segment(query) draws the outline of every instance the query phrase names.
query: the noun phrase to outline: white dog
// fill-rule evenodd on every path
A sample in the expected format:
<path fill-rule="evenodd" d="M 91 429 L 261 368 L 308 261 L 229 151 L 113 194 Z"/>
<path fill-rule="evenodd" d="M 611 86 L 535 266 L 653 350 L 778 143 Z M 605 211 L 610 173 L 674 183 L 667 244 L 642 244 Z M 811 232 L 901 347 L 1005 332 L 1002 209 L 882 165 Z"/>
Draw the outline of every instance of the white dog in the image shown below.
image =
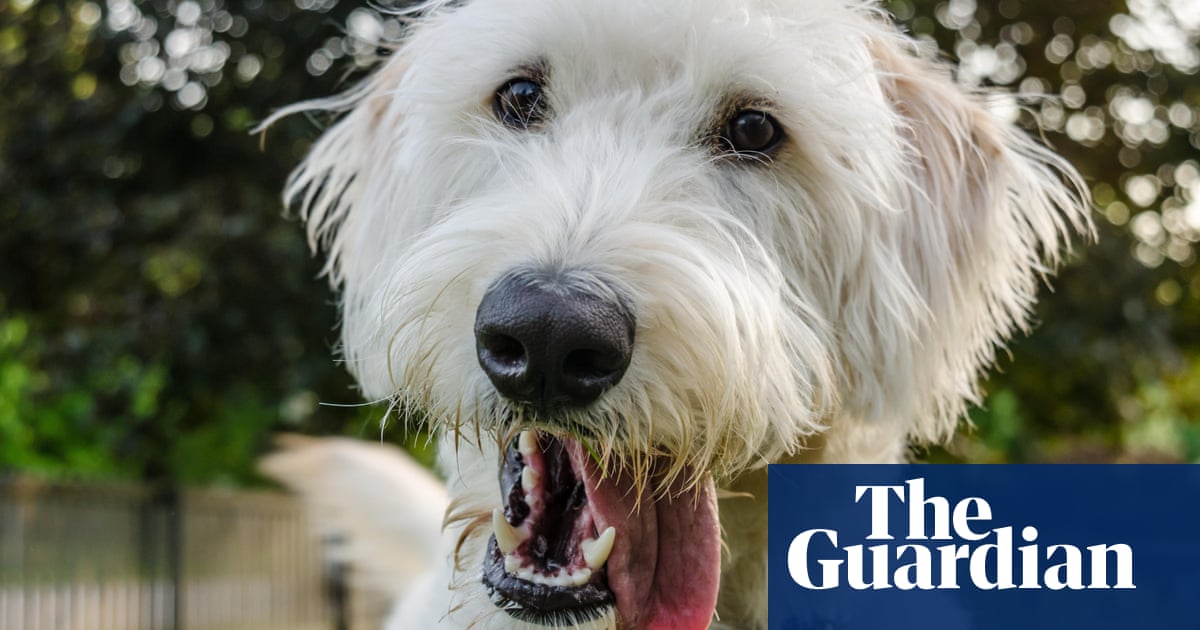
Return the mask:
<path fill-rule="evenodd" d="M 401 597 L 388 628 L 765 628 L 767 462 L 898 462 L 912 445 L 949 437 L 999 344 L 1026 324 L 1040 276 L 1052 269 L 1070 233 L 1090 231 L 1085 191 L 1075 170 L 961 89 L 871 4 L 849 0 L 470 0 L 422 4 L 401 45 L 366 82 L 342 97 L 294 106 L 276 116 L 319 108 L 343 113 L 294 173 L 285 196 L 307 221 L 311 243 L 328 254 L 328 274 L 343 296 L 343 356 L 366 396 L 425 414 L 440 430 L 442 485 L 388 454 L 337 442 L 278 455 L 266 468 L 311 495 L 325 520 L 350 528 L 352 557 Z"/>

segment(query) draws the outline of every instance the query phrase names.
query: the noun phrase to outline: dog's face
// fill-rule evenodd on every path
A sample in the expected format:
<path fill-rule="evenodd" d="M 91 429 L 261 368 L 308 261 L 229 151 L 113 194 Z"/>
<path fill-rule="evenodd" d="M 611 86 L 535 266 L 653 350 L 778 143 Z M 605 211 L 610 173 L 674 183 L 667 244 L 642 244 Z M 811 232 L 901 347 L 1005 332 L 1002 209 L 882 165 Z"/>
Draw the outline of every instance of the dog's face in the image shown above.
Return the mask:
<path fill-rule="evenodd" d="M 1071 170 L 961 92 L 871 9 L 844 0 L 542 0 L 475 0 L 428 6 L 396 53 L 359 90 L 317 106 L 346 110 L 294 175 L 288 194 L 307 219 L 313 241 L 328 249 L 332 277 L 343 293 L 344 358 L 370 398 L 397 398 L 493 455 L 491 504 L 471 507 L 492 516 L 493 537 L 460 562 L 478 572 L 493 602 L 521 620 L 546 623 L 615 615 L 627 627 L 704 627 L 712 615 L 721 553 L 713 484 L 802 448 L 818 433 L 869 436 L 823 440 L 836 458 L 896 459 L 910 440 L 936 439 L 950 432 L 996 344 L 1024 322 L 1042 264 L 1053 261 L 1065 231 L 1086 223 Z"/>

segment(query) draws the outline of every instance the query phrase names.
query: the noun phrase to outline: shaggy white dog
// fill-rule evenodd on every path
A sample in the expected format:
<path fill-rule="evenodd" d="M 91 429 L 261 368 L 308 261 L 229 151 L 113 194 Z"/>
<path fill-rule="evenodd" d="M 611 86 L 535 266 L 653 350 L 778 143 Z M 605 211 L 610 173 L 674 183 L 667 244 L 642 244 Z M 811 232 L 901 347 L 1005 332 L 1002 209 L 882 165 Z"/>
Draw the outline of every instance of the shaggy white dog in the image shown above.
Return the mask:
<path fill-rule="evenodd" d="M 1040 276 L 1053 268 L 1069 233 L 1089 230 L 1085 194 L 1075 171 L 957 86 L 872 4 L 840 0 L 471 0 L 422 4 L 401 45 L 366 82 L 342 97 L 294 106 L 277 115 L 319 108 L 343 113 L 294 173 L 285 196 L 307 221 L 311 243 L 328 253 L 328 274 L 343 296 L 343 357 L 368 398 L 389 399 L 404 413 L 420 410 L 439 428 L 445 488 L 392 456 L 338 442 L 277 455 L 266 467 L 313 497 L 325 520 L 350 528 L 352 559 L 383 579 L 400 600 L 388 628 L 615 627 L 629 630 L 766 627 L 766 464 L 773 462 L 897 462 L 910 445 L 949 437 L 1000 342 L 1026 323 Z"/>

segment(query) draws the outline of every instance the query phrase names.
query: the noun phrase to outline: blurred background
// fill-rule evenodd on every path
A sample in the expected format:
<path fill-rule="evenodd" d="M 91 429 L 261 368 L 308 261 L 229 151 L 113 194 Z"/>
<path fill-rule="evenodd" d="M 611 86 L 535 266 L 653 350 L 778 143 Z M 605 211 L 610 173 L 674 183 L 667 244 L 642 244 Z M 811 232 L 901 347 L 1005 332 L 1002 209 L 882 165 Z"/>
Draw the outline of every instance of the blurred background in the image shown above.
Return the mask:
<path fill-rule="evenodd" d="M 337 584 L 302 530 L 294 506 L 258 491 L 254 463 L 276 431 L 346 435 L 407 445 L 426 458 L 420 428 L 380 427 L 383 407 L 365 407 L 331 352 L 337 338 L 334 301 L 311 258 L 297 221 L 285 217 L 279 195 L 285 177 L 327 121 L 292 117 L 258 137 L 250 127 L 285 104 L 342 90 L 359 78 L 402 25 L 365 0 L 0 0 L 0 475 L 0 628 L 239 627 L 231 619 L 193 620 L 201 608 L 246 609 L 262 595 L 315 606 L 299 616 L 327 619 L 337 611 L 307 591 Z M 1200 462 L 1200 138 L 1200 0 L 891 0 L 885 5 L 914 35 L 935 41 L 966 83 L 1049 97 L 1022 99 L 1019 121 L 1068 157 L 1084 174 L 1095 198 L 1099 243 L 1080 247 L 1039 303 L 1037 329 L 1014 343 L 986 381 L 987 398 L 955 443 L 922 454 L 927 461 L 1012 462 Z M 247 582 L 249 548 L 261 554 L 263 537 L 307 551 L 274 550 L 259 574 L 303 574 L 292 591 L 273 592 L 275 581 Z M 89 597 L 124 602 L 129 615 L 89 626 Z M 181 580 L 208 577 L 211 602 L 192 590 L 186 615 Z M 63 587 L 62 577 L 99 584 L 91 596 Z M 247 567 L 235 570 L 215 559 L 222 544 Z M 85 560 L 101 539 L 113 558 Z M 150 622 L 128 616 L 150 602 Z M 200 576 L 190 555 L 211 556 Z M 279 627 L 301 628 L 298 616 Z M 128 590 L 114 595 L 105 580 Z"/>

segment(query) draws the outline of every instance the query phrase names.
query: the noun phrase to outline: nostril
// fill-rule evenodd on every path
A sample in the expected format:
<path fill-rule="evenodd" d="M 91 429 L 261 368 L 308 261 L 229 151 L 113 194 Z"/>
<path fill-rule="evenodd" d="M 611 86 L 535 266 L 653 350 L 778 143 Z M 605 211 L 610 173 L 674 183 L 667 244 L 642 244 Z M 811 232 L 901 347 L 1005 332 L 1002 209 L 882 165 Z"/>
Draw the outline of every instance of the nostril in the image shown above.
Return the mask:
<path fill-rule="evenodd" d="M 613 380 L 622 367 L 622 362 L 619 357 L 613 357 L 600 351 L 588 349 L 577 349 L 569 352 L 565 357 L 562 368 L 564 376 L 582 381 L 596 381 Z"/>
<path fill-rule="evenodd" d="M 479 343 L 490 360 L 496 363 L 498 367 L 519 368 L 524 366 L 527 362 L 525 348 L 520 342 L 511 336 L 500 334 L 487 334 L 479 336 Z"/>

